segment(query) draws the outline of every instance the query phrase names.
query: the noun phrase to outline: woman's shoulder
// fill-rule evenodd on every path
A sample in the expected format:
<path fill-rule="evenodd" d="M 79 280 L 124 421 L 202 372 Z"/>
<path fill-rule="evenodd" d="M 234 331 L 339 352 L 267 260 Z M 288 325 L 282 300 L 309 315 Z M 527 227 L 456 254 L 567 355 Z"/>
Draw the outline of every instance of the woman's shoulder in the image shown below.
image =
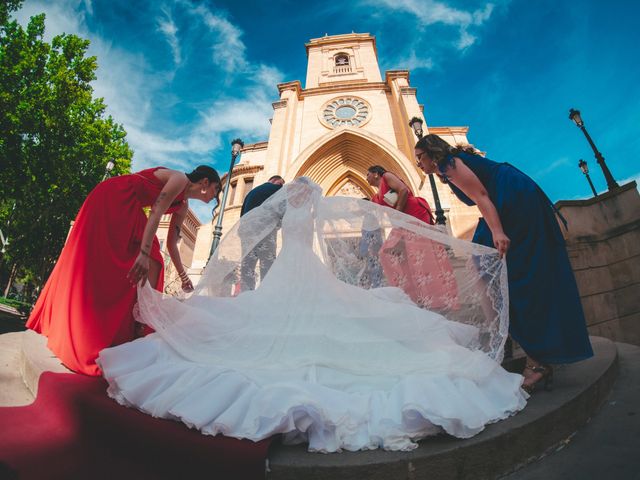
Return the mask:
<path fill-rule="evenodd" d="M 400 178 L 394 173 L 390 171 L 386 171 L 381 177 L 382 179 L 386 180 L 390 178 L 400 180 Z"/>
<path fill-rule="evenodd" d="M 184 172 L 179 171 L 170 169 L 166 167 L 159 166 L 148 168 L 135 173 L 136 174 L 161 181 L 164 183 L 171 177 L 175 175 L 185 175 Z"/>

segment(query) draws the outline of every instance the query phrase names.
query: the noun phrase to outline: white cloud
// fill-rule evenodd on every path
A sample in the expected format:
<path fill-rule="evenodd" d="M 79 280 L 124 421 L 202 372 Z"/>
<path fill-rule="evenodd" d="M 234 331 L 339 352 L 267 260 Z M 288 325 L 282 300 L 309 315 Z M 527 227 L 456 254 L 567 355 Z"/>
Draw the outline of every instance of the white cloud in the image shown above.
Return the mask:
<path fill-rule="evenodd" d="M 472 11 L 468 11 L 452 7 L 443 2 L 435 0 L 367 0 L 367 3 L 374 5 L 379 8 L 383 8 L 401 13 L 407 13 L 415 17 L 421 27 L 425 27 L 436 24 L 440 24 L 458 27 L 460 37 L 452 45 L 455 49 L 464 50 L 474 44 L 477 38 L 468 31 L 471 26 L 479 26 L 489 20 L 494 9 L 494 3 L 488 3 L 482 8 Z"/>
<path fill-rule="evenodd" d="M 563 157 L 556 160 L 549 164 L 545 167 L 539 170 L 535 174 L 535 178 L 540 178 L 545 176 L 549 174 L 555 170 L 562 167 L 566 165 L 570 165 L 571 161 L 565 157 Z"/>
<path fill-rule="evenodd" d="M 88 27 L 87 18 L 92 12 L 91 0 L 62 0 L 55 2 L 36 0 L 25 3 L 16 18 L 25 26 L 29 17 L 42 12 L 46 13 L 46 40 L 50 41 L 55 35 L 62 33 L 76 34 L 91 41 L 88 54 L 98 57 L 97 80 L 93 82 L 95 96 L 104 97 L 108 113 L 127 130 L 127 141 L 134 151 L 133 170 L 159 165 L 186 171 L 201 163 L 211 164 L 216 152 L 228 149 L 222 139 L 230 132 L 236 132 L 247 141 L 267 140 L 270 128 L 269 119 L 273 114 L 271 103 L 278 98 L 276 84 L 283 81 L 283 74 L 275 67 L 261 63 L 251 63 L 247 57 L 247 48 L 242 39 L 243 32 L 222 13 L 200 6 L 195 8 L 189 2 L 174 2 L 171 12 L 158 5 L 152 28 L 162 34 L 171 47 L 175 64 L 184 66 L 186 53 L 180 44 L 180 29 L 175 20 L 179 12 L 191 14 L 190 27 L 205 29 L 205 36 L 199 40 L 201 46 L 209 45 L 212 53 L 211 61 L 216 70 L 222 73 L 230 87 L 224 90 L 214 90 L 216 97 L 210 98 L 211 91 L 203 91 L 197 103 L 204 106 L 193 106 L 199 113 L 192 117 L 175 120 L 169 117 L 171 108 L 158 108 L 160 100 L 172 96 L 170 87 L 175 72 L 153 70 L 143 50 L 127 50 L 128 44 L 118 44 L 119 39 L 108 40 Z M 210 219 L 210 206 L 192 205 L 202 219 Z M 227 162 L 217 167 L 224 173 Z"/>
<path fill-rule="evenodd" d="M 29 1 L 24 3 L 21 9 L 14 13 L 15 17 L 21 25 L 26 26 L 31 17 L 42 13 L 46 13 L 44 40 L 50 42 L 57 35 L 64 33 L 71 34 L 82 34 L 85 23 L 85 16 L 84 11 L 79 11 L 78 7 L 83 3 L 79 0 L 65 0 L 56 3 L 39 1 Z"/>
<path fill-rule="evenodd" d="M 113 116 L 116 121 L 124 124 L 127 131 L 132 127 L 140 127 L 145 124 L 150 112 L 153 87 L 158 86 L 159 77 L 155 76 L 145 75 L 145 60 L 142 54 L 134 54 L 114 46 L 109 42 L 88 30 L 84 10 L 80 8 L 83 2 L 79 0 L 66 0 L 54 3 L 33 1 L 27 3 L 15 16 L 21 24 L 26 25 L 31 16 L 44 12 L 46 16 L 45 23 L 45 40 L 49 41 L 55 36 L 63 33 L 74 34 L 91 41 L 87 54 L 96 56 L 98 60 L 97 80 L 92 83 L 96 97 L 104 97 L 107 107 L 107 113 Z"/>
<path fill-rule="evenodd" d="M 434 65 L 433 59 L 424 55 L 424 53 L 419 52 L 417 46 L 413 46 L 407 54 L 395 58 L 393 62 L 395 68 L 407 69 L 411 71 L 415 71 L 419 69 L 432 69 Z"/>
<path fill-rule="evenodd" d="M 93 15 L 93 9 L 92 0 L 83 0 L 83 2 L 85 6 L 85 8 L 90 15 Z"/>
<path fill-rule="evenodd" d="M 174 62 L 177 67 L 181 62 L 181 49 L 177 35 L 178 29 L 173 20 L 169 11 L 163 8 L 162 10 L 163 16 L 157 19 L 158 29 L 165 37 L 171 48 Z"/>
<path fill-rule="evenodd" d="M 246 47 L 241 38 L 243 33 L 240 29 L 228 21 L 224 15 L 219 14 L 217 15 L 205 6 L 201 5 L 190 9 L 190 13 L 200 18 L 203 23 L 207 26 L 212 34 L 211 43 L 211 47 L 213 54 L 213 61 L 227 72 L 244 71 L 248 68 L 248 63 L 245 57 Z"/>

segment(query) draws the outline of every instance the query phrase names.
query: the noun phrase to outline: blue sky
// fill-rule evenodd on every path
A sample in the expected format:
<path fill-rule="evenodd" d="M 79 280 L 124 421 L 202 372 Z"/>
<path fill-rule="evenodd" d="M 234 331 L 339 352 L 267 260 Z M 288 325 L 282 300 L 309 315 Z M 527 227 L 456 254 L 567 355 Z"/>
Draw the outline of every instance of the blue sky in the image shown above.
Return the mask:
<path fill-rule="evenodd" d="M 348 2 L 253 1 L 73 0 L 26 0 L 16 16 L 23 24 L 33 13 L 47 13 L 47 38 L 62 32 L 78 34 L 92 41 L 90 53 L 98 57 L 99 68 L 94 86 L 96 95 L 104 97 L 110 114 L 125 127 L 134 153 L 133 169 L 157 165 L 186 170 L 205 162 L 224 172 L 228 167 L 230 139 L 240 136 L 246 142 L 267 141 L 273 101 L 278 100 L 277 82 L 306 79 L 305 41 L 325 35 L 365 31 L 376 36 L 381 70 L 409 69 L 429 126 L 470 126 L 468 139 L 495 160 L 511 162 L 534 178 L 553 200 L 583 198 L 590 196 L 588 184 L 576 165 L 580 157 L 588 161 L 597 191 L 607 189 L 590 147 L 579 130 L 568 118 L 569 107 L 580 109 L 588 129 L 617 181 L 640 180 L 640 64 L 638 60 L 640 3 L 633 0 L 491 0 L 356 0 Z M 192 205 L 203 221 L 209 221 L 208 207 Z"/>

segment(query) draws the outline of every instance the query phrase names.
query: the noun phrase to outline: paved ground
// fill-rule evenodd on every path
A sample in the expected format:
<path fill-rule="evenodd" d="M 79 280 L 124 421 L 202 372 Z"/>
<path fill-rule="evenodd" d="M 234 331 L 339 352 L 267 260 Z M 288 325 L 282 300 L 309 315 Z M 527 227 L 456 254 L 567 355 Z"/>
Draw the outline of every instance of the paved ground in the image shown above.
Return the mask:
<path fill-rule="evenodd" d="M 619 376 L 607 401 L 591 422 L 577 432 L 565 447 L 514 473 L 501 479 L 506 480 L 640 480 L 640 347 L 632 345 L 617 343 L 620 366 Z"/>

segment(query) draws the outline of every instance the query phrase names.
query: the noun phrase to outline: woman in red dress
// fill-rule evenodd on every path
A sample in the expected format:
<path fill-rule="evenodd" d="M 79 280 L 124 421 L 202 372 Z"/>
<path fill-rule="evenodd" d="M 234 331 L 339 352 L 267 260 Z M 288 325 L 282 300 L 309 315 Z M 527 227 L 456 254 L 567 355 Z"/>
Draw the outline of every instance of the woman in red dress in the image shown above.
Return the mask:
<path fill-rule="evenodd" d="M 391 285 L 402 288 L 417 305 L 432 309 L 454 309 L 458 307 L 456 282 L 447 252 L 441 245 L 418 236 L 407 230 L 393 228 L 379 251 L 379 256 L 387 282 Z M 369 184 L 378 188 L 378 193 L 372 197 L 371 201 L 395 209 L 412 216 L 430 225 L 435 224 L 428 202 L 423 198 L 414 196 L 412 192 L 399 177 L 380 166 L 376 165 L 369 168 L 366 179 Z M 384 197 L 390 191 L 396 192 L 397 198 Z"/>
<path fill-rule="evenodd" d="M 208 203 L 219 194 L 221 182 L 218 174 L 212 167 L 200 166 L 188 174 L 160 167 L 112 178 L 98 184 L 83 203 L 58 260 L 27 322 L 27 327 L 48 337 L 48 346 L 67 367 L 77 372 L 96 376 L 102 374 L 94 361 L 101 349 L 133 340 L 137 335 L 133 314 L 133 308 L 137 298 L 137 283 L 148 280 L 158 291 L 163 289 L 163 260 L 156 234 L 162 214 L 172 213 L 167 242 L 167 249 L 182 281 L 182 289 L 189 292 L 193 287 L 182 265 L 177 247 L 180 229 L 188 209 L 188 199 L 192 198 Z M 148 219 L 143 207 L 151 207 Z"/>

